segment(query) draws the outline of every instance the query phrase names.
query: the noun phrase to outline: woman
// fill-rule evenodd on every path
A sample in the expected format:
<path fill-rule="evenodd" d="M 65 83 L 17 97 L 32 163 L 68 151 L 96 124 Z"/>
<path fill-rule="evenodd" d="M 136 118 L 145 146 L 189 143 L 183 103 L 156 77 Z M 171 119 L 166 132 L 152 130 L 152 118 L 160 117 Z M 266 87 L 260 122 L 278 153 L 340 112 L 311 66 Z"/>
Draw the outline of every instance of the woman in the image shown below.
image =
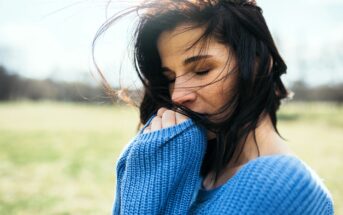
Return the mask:
<path fill-rule="evenodd" d="M 135 35 L 135 47 L 134 52 L 136 69 L 145 89 L 143 100 L 139 106 L 141 122 L 144 126 L 122 153 L 117 163 L 117 183 L 113 214 L 333 214 L 333 204 L 331 195 L 318 176 L 291 151 L 280 136 L 276 126 L 277 122 L 276 113 L 280 105 L 280 101 L 288 97 L 288 93 L 279 77 L 286 72 L 286 65 L 279 54 L 263 17 L 262 11 L 254 1 L 240 0 L 185 0 L 163 1 L 146 1 L 137 7 L 113 18 L 110 23 L 131 12 L 137 11 L 140 19 Z M 100 32 L 107 28 L 109 24 L 105 24 Z"/>

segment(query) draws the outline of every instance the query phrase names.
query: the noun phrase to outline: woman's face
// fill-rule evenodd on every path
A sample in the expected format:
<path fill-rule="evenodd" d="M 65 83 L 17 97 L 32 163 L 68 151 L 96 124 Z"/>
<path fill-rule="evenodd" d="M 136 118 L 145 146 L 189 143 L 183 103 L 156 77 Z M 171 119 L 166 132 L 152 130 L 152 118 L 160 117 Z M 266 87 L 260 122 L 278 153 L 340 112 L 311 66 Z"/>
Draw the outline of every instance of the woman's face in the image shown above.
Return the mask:
<path fill-rule="evenodd" d="M 184 29 L 190 25 L 182 24 L 172 30 L 162 32 L 157 42 L 158 49 L 161 60 L 163 74 L 170 80 L 170 84 L 169 88 L 172 101 L 185 106 L 195 112 L 206 114 L 214 113 L 230 99 L 230 92 L 233 87 L 234 81 L 234 75 L 228 75 L 236 65 L 236 61 L 230 53 L 229 47 L 216 41 L 215 39 L 211 39 L 203 51 L 201 41 L 190 49 L 186 50 L 192 44 L 200 37 L 203 32 L 204 28 Z"/>

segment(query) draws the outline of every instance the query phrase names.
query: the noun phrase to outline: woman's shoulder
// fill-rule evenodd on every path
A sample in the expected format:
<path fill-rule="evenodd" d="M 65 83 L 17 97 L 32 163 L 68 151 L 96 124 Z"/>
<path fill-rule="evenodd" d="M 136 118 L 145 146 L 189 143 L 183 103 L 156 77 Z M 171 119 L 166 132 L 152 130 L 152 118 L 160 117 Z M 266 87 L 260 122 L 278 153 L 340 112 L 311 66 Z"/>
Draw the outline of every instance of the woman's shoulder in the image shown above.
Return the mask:
<path fill-rule="evenodd" d="M 235 180 L 232 181 L 230 189 L 234 189 L 237 193 L 249 193 L 249 196 L 253 196 L 254 204 L 256 203 L 276 209 L 279 211 L 288 211 L 292 209 L 298 212 L 298 207 L 302 209 L 303 214 L 312 214 L 313 211 L 318 210 L 326 211 L 322 214 L 333 214 L 333 205 L 332 196 L 324 184 L 323 181 L 313 169 L 301 159 L 295 155 L 291 154 L 275 154 L 262 156 L 250 161 L 245 165 L 241 169 L 237 174 Z"/>
<path fill-rule="evenodd" d="M 209 191 L 202 189 L 198 192 L 197 204 L 198 210 L 204 210 L 204 208 L 211 210 L 215 208 L 222 212 L 233 214 L 289 214 L 296 215 L 305 214 L 332 215 L 334 210 L 332 197 L 320 178 L 307 164 L 295 155 L 285 154 L 274 154 L 261 156 L 248 162 L 230 179 L 222 186 Z M 224 214 L 222 213 L 212 213 L 215 214 Z"/>
<path fill-rule="evenodd" d="M 287 172 L 287 170 L 305 173 L 314 173 L 310 166 L 306 164 L 303 160 L 294 154 L 288 154 L 285 153 L 281 154 L 273 154 L 263 155 L 255 158 L 246 163 L 241 169 L 241 171 L 257 171 L 261 173 L 262 174 L 266 173 L 271 174 L 281 174 Z"/>
<path fill-rule="evenodd" d="M 241 177 L 252 177 L 249 175 L 254 175 L 256 182 L 262 182 L 273 181 L 274 186 L 277 185 L 283 186 L 284 185 L 290 185 L 299 186 L 301 183 L 304 187 L 305 184 L 310 185 L 323 189 L 323 191 L 328 192 L 328 191 L 324 184 L 324 181 L 307 163 L 297 156 L 293 154 L 273 154 L 271 155 L 266 155 L 258 157 L 248 162 L 242 169 Z"/>
<path fill-rule="evenodd" d="M 280 176 L 288 178 L 288 177 L 292 178 L 293 177 L 300 176 L 317 181 L 320 183 L 323 181 L 315 171 L 304 161 L 300 158 L 294 154 L 273 154 L 271 155 L 266 155 L 258 157 L 248 162 L 247 167 L 248 171 L 252 171 L 259 172 L 261 175 L 266 174 L 271 177 L 274 176 Z"/>

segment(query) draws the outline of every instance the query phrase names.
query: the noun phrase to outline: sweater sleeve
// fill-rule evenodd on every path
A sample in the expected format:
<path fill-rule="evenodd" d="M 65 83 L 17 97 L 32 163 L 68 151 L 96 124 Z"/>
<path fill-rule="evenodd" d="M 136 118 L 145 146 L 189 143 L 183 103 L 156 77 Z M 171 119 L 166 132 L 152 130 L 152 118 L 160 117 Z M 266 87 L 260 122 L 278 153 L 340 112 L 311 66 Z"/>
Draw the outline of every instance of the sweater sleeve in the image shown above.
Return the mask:
<path fill-rule="evenodd" d="M 294 156 L 289 156 L 266 156 L 250 163 L 243 167 L 230 181 L 227 185 L 227 189 L 221 189 L 220 199 L 209 204 L 207 208 L 203 207 L 200 211 L 199 209 L 196 214 L 205 214 L 209 207 L 217 208 L 216 212 L 211 214 L 246 214 L 265 215 L 269 214 L 278 215 L 283 215 L 287 214 L 292 215 L 334 215 L 333 203 L 331 195 L 318 176 L 311 168 L 302 161 Z"/>
<path fill-rule="evenodd" d="M 195 125 L 193 121 L 189 119 L 179 124 L 148 133 L 142 133 L 154 116 L 150 119 L 122 154 L 117 164 L 117 174 L 116 197 L 113 209 L 113 214 L 147 214 L 151 215 L 156 214 L 186 214 L 194 198 L 195 193 L 201 180 L 200 175 L 200 170 L 201 164 L 206 148 L 206 137 L 204 129 L 202 127 Z"/>

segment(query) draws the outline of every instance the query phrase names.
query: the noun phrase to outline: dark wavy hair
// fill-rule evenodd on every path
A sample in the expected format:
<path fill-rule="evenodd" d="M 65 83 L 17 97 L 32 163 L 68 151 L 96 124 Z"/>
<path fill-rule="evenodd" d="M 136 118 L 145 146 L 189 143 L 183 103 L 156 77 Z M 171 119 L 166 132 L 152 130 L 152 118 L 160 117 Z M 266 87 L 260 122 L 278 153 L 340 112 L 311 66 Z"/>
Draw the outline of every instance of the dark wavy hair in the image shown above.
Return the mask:
<path fill-rule="evenodd" d="M 208 144 L 206 153 L 202 162 L 201 175 L 206 176 L 209 172 L 214 172 L 214 181 L 216 182 L 220 173 L 228 163 L 232 161 L 234 156 L 237 152 L 241 153 L 249 133 L 253 132 L 255 143 L 257 147 L 255 131 L 262 117 L 269 115 L 275 130 L 278 134 L 276 113 L 280 105 L 281 100 L 288 97 L 288 92 L 281 80 L 280 76 L 286 72 L 287 67 L 279 53 L 262 14 L 262 10 L 255 1 L 243 0 L 154 0 L 147 1 L 116 14 L 101 26 L 93 41 L 93 58 L 94 56 L 94 45 L 97 38 L 119 19 L 131 13 L 136 13 L 139 19 L 138 24 L 133 36 L 134 48 L 134 62 L 135 69 L 144 87 L 144 96 L 138 105 L 140 112 L 140 125 L 145 124 L 150 117 L 161 107 L 166 107 L 190 117 L 197 123 L 216 133 L 216 142 Z M 162 74 L 161 61 L 157 47 L 157 40 L 162 32 L 173 29 L 184 23 L 191 23 L 189 30 L 200 27 L 204 29 L 203 33 L 188 49 L 200 42 L 205 52 L 207 42 L 212 38 L 230 47 L 237 63 L 234 73 L 236 75 L 234 87 L 227 102 L 217 113 L 225 113 L 221 118 L 220 122 L 212 122 L 207 115 L 194 112 L 186 107 L 172 102 L 169 87 L 169 80 Z M 109 88 L 108 82 L 104 79 L 104 87 Z M 104 78 L 102 73 L 98 70 L 99 74 Z"/>

